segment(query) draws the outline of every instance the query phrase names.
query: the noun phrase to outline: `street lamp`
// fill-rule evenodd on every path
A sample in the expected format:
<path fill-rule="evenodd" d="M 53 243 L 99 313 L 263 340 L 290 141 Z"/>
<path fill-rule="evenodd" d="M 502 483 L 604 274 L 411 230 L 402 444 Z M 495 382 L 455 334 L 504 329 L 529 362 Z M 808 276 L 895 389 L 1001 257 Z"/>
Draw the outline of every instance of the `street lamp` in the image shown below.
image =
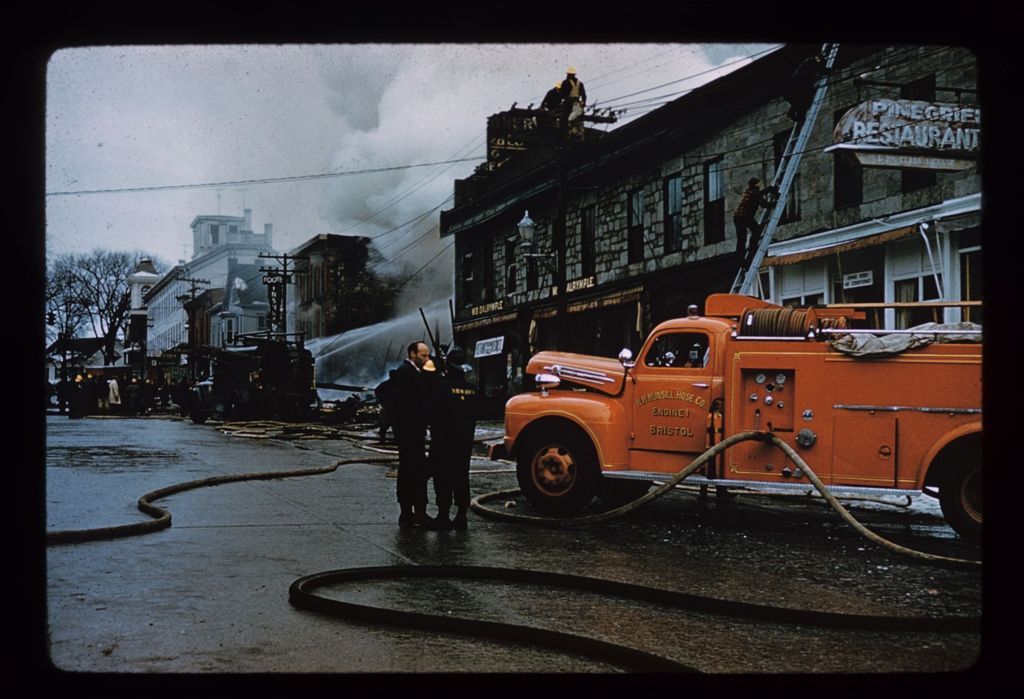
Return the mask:
<path fill-rule="evenodd" d="M 523 251 L 523 257 L 527 259 L 544 259 L 553 269 L 555 265 L 550 259 L 557 257 L 555 253 L 538 253 L 534 252 L 535 246 L 535 236 L 536 226 L 533 220 L 529 216 L 528 211 L 525 211 L 523 219 L 517 224 L 518 233 L 521 241 L 520 245 Z"/>

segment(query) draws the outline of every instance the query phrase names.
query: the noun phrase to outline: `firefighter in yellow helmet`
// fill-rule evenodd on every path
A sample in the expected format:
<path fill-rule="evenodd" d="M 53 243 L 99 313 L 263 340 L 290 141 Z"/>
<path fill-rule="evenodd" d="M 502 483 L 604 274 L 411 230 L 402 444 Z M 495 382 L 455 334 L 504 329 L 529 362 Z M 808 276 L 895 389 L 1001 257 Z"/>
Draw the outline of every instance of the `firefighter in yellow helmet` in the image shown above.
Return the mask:
<path fill-rule="evenodd" d="M 560 91 L 562 98 L 562 107 L 565 114 L 564 118 L 570 134 L 575 137 L 582 137 L 583 133 L 582 115 L 586 102 L 586 92 L 583 82 L 578 79 L 576 69 L 568 66 L 565 79 L 561 83 Z"/>

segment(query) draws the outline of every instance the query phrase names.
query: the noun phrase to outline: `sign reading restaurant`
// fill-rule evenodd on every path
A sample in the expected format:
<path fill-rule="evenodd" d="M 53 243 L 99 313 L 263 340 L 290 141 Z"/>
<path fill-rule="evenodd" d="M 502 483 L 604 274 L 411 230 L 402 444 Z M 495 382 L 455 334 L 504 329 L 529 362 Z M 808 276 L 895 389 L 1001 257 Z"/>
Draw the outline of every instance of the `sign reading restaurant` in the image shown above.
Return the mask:
<path fill-rule="evenodd" d="M 980 134 L 981 112 L 980 107 L 913 100 L 874 99 L 860 104 L 848 111 L 835 126 L 833 145 L 827 151 L 843 151 L 855 156 L 862 165 L 872 167 L 918 168 L 940 170 L 960 170 L 971 166 L 980 154 Z"/>

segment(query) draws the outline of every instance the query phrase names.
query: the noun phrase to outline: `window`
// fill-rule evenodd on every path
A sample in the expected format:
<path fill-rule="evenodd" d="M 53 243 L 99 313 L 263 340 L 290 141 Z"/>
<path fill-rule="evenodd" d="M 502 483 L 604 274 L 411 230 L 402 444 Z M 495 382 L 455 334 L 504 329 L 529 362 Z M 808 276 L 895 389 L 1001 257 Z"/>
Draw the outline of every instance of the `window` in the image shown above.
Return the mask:
<path fill-rule="evenodd" d="M 466 252 L 462 258 L 462 267 L 461 271 L 462 281 L 462 295 L 463 303 L 466 307 L 473 305 L 473 256 L 472 252 Z"/>
<path fill-rule="evenodd" d="M 682 227 L 682 211 L 683 205 L 682 182 L 682 176 L 677 174 L 665 179 L 664 186 L 664 204 L 665 208 L 664 215 L 664 249 L 666 254 L 681 250 L 683 238 Z"/>
<path fill-rule="evenodd" d="M 494 272 L 495 272 L 493 239 L 488 238 L 481 247 L 482 284 L 478 292 L 479 297 L 482 302 L 487 302 L 493 300 L 495 293 Z"/>
<path fill-rule="evenodd" d="M 210 237 L 212 245 L 219 245 L 219 225 L 210 224 Z"/>
<path fill-rule="evenodd" d="M 709 358 L 709 345 L 707 337 L 700 333 L 687 333 L 672 332 L 659 335 L 654 341 L 645 356 L 644 361 L 645 366 L 654 367 L 695 368 L 703 368 L 707 366 Z"/>
<path fill-rule="evenodd" d="M 257 329 L 260 331 L 266 330 L 267 325 L 266 322 L 266 315 L 262 313 L 256 315 L 257 321 Z"/>
<path fill-rule="evenodd" d="M 899 302 L 910 302 L 939 300 L 935 277 L 931 274 L 912 278 L 894 281 L 894 301 Z M 942 308 L 897 308 L 896 313 L 896 329 L 904 329 L 925 323 L 942 321 Z"/>
<path fill-rule="evenodd" d="M 840 152 L 833 157 L 834 167 L 834 208 L 838 209 L 853 205 L 859 205 L 863 199 L 863 171 L 860 165 L 853 161 L 852 157 L 845 155 Z M 850 107 L 835 111 L 833 124 L 837 124 Z"/>
<path fill-rule="evenodd" d="M 595 270 L 595 237 L 596 233 L 595 210 L 595 206 L 590 206 L 582 210 L 580 229 L 581 263 L 581 276 L 585 277 L 594 274 Z"/>
<path fill-rule="evenodd" d="M 725 217 L 724 213 L 725 191 L 724 164 L 722 157 L 704 163 L 704 241 L 705 245 L 720 242 L 725 239 Z"/>
<path fill-rule="evenodd" d="M 935 75 L 931 74 L 915 81 L 908 83 L 901 88 L 901 99 L 920 100 L 931 102 L 935 100 Z M 932 186 L 937 183 L 937 177 L 935 172 L 926 170 L 903 168 L 901 172 L 901 192 L 908 192 Z"/>
<path fill-rule="evenodd" d="M 961 233 L 959 253 L 960 257 L 960 278 L 961 300 L 968 301 L 982 301 L 982 277 L 981 273 L 982 257 L 979 230 Z M 968 307 L 963 308 L 961 316 L 962 320 L 983 325 L 982 307 Z"/>
<path fill-rule="evenodd" d="M 642 261 L 644 257 L 644 233 L 643 220 L 644 198 L 642 190 L 638 189 L 631 192 L 628 197 L 628 242 L 627 249 L 628 255 L 627 262 L 632 263 Z"/>
<path fill-rule="evenodd" d="M 518 265 L 516 257 L 516 253 L 518 241 L 517 237 L 506 238 L 505 245 L 505 264 L 506 270 L 505 291 L 506 295 L 510 295 L 516 292 L 518 281 Z"/>
<path fill-rule="evenodd" d="M 801 198 L 801 176 L 798 170 L 792 181 L 787 198 L 786 207 L 778 223 L 784 224 L 801 220 L 800 202 Z M 786 130 L 776 134 L 773 139 L 774 157 L 776 172 L 780 168 L 782 159 L 792 131 Z"/>
<path fill-rule="evenodd" d="M 238 231 L 238 226 L 236 225 L 229 225 L 229 237 L 232 237 L 237 235 Z"/>

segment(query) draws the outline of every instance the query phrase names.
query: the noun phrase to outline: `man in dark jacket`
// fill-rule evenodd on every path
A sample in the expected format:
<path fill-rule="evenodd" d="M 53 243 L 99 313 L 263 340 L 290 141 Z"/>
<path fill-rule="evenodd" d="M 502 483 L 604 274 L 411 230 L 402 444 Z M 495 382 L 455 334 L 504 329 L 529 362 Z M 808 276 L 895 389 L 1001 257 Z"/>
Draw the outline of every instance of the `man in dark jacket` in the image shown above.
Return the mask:
<path fill-rule="evenodd" d="M 427 405 L 431 433 L 430 458 L 438 514 L 430 528 L 445 530 L 450 529 L 465 530 L 467 526 L 467 513 L 469 505 L 469 471 L 478 413 L 478 387 L 468 379 L 465 351 L 458 347 L 452 347 L 446 357 L 447 375 L 435 383 Z M 453 501 L 458 509 L 454 521 L 449 520 L 450 510 Z"/>
<path fill-rule="evenodd" d="M 769 190 L 761 190 L 760 185 L 760 180 L 756 178 L 751 178 L 734 212 L 733 219 L 736 232 L 736 254 L 737 264 L 744 267 L 750 262 L 759 243 L 762 228 L 755 218 L 759 208 L 767 208 L 769 204 Z M 750 242 L 749 253 L 746 246 L 748 232 L 750 236 Z"/>
<path fill-rule="evenodd" d="M 417 341 L 407 347 L 407 357 L 395 371 L 390 381 L 390 397 L 391 417 L 399 452 L 399 465 L 396 488 L 401 511 L 398 524 L 403 527 L 426 526 L 433 522 L 426 513 L 427 497 L 426 483 L 428 476 L 425 448 L 427 423 L 426 404 L 430 387 L 429 380 L 423 369 L 430 357 L 429 349 L 425 342 Z"/>

